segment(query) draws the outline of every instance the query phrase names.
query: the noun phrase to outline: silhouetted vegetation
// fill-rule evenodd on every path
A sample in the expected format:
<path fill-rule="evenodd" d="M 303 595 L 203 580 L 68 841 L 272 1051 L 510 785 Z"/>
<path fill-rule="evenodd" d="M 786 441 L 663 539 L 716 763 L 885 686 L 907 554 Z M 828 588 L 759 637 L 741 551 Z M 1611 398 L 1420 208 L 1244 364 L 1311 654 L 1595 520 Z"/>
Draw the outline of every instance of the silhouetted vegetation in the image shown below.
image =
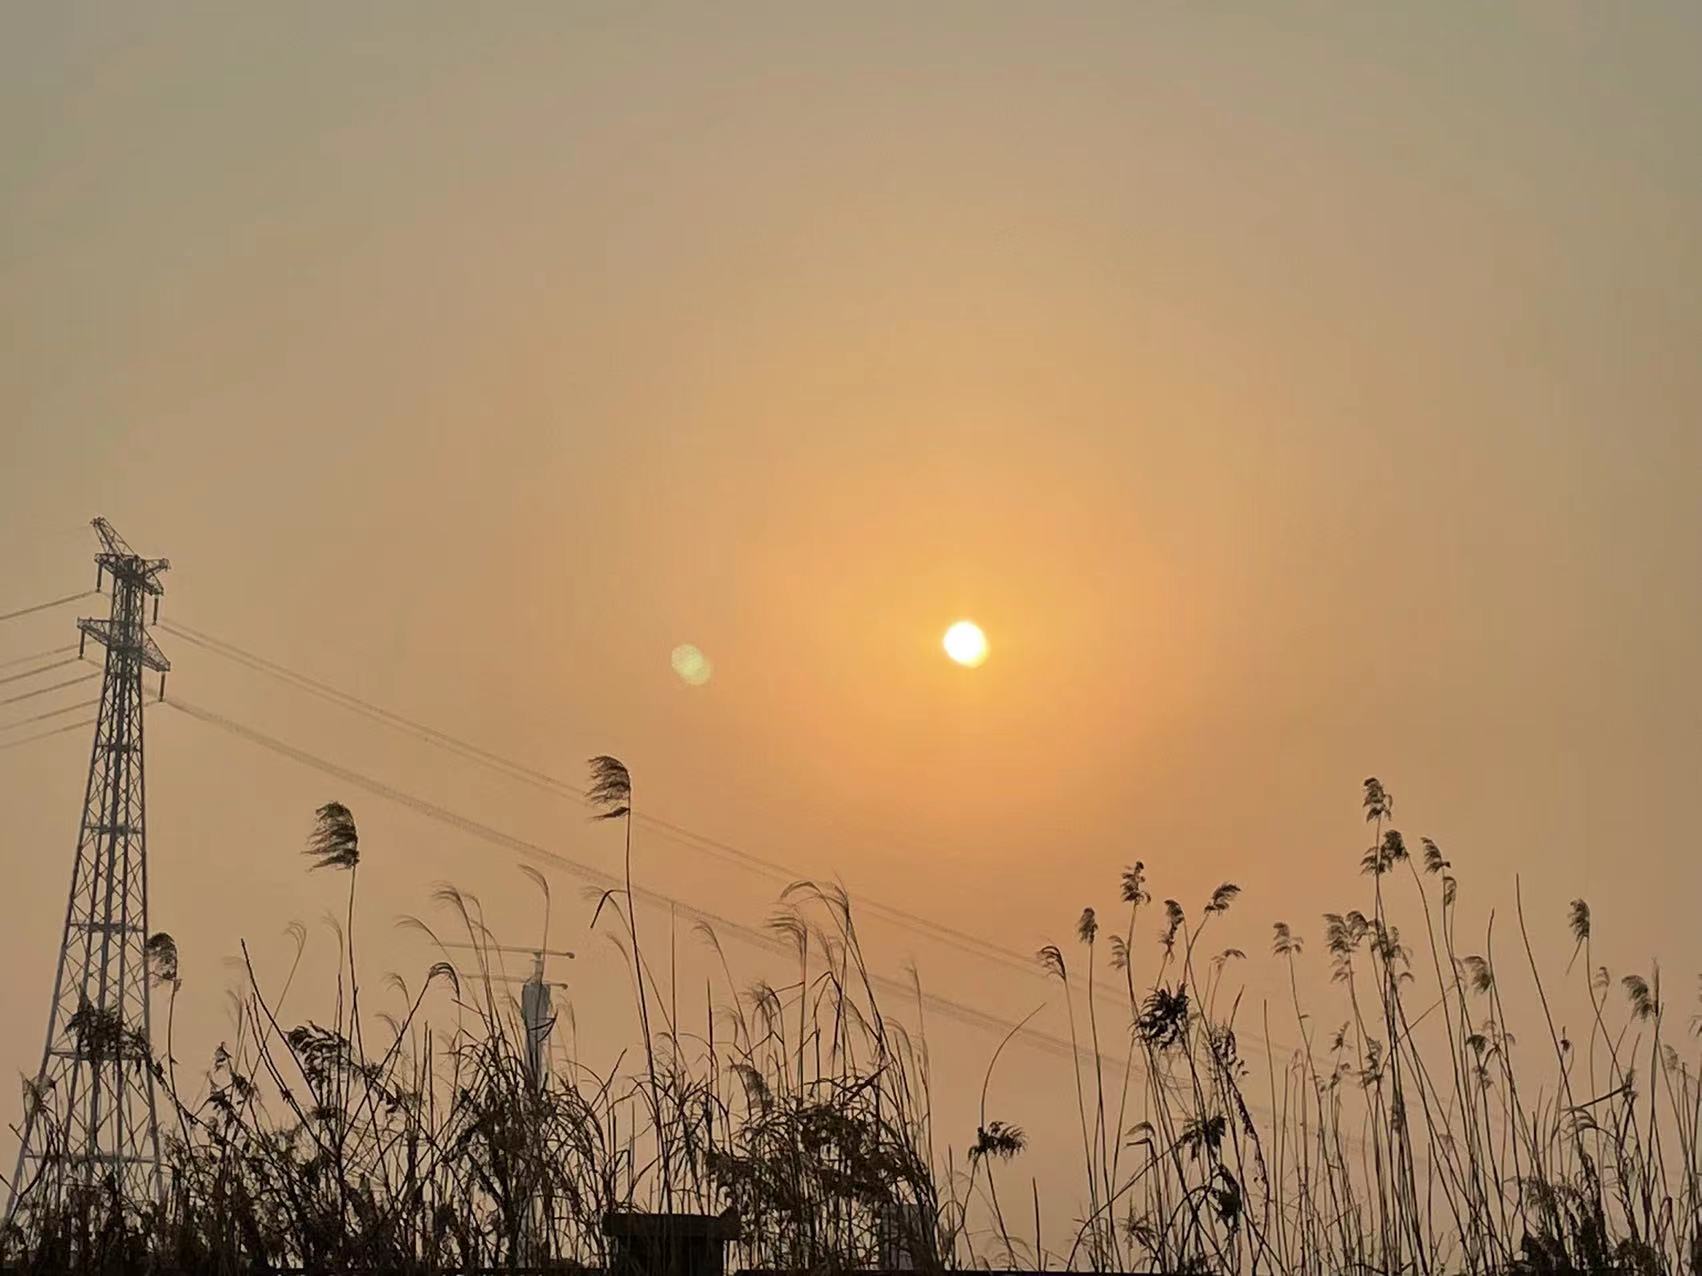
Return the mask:
<path fill-rule="evenodd" d="M 297 961 L 274 988 L 246 958 L 232 1037 L 215 1051 L 204 1087 L 183 1083 L 171 1058 L 171 1010 L 155 1065 L 170 1111 L 162 1200 L 137 1204 L 48 1175 L 25 1187 L 6 1239 L 26 1269 L 235 1273 L 271 1267 L 425 1273 L 483 1267 L 605 1265 L 604 1214 L 620 1209 L 737 1213 L 739 1266 L 833 1271 L 888 1265 L 899 1250 L 921 1270 L 984 1267 L 1297 1273 L 1702 1271 L 1702 1100 L 1690 1023 L 1675 1027 L 1657 975 L 1614 978 L 1593 963 L 1590 908 L 1576 900 L 1567 919 L 1576 955 L 1564 975 L 1591 1009 L 1587 1040 L 1574 1041 L 1556 1024 L 1519 904 L 1510 957 L 1497 953 L 1495 924 L 1465 951 L 1454 867 L 1428 838 L 1409 849 L 1382 784 L 1366 780 L 1363 907 L 1323 914 L 1320 949 L 1340 996 L 1330 1016 L 1309 1011 L 1299 989 L 1308 945 L 1297 927 L 1276 923 L 1270 947 L 1292 999 L 1259 1008 L 1263 1058 L 1245 1055 L 1242 999 L 1225 973 L 1246 954 L 1212 942 L 1241 891 L 1225 882 L 1196 909 L 1154 898 L 1143 864 L 1123 872 L 1116 918 L 1084 910 L 1071 947 L 1046 946 L 1037 957 L 1067 999 L 1082 1176 L 1069 1234 L 1043 1238 L 1037 1189 L 1003 1182 L 1026 1150 L 1025 1132 L 987 1112 L 991 1074 L 1017 1026 L 988 1061 L 976 1130 L 935 1131 L 927 1047 L 883 1010 L 848 898 L 836 888 L 801 882 L 785 891 L 771 928 L 796 954 L 795 980 L 741 987 L 711 930 L 698 934 L 719 973 L 687 1031 L 678 981 L 654 974 L 632 912 L 631 775 L 607 757 L 593 760 L 592 793 L 600 817 L 627 821 L 625 889 L 598 897 L 593 923 L 622 949 L 643 1031 L 642 1060 L 599 1074 L 580 1064 L 564 1031 L 554 1066 L 540 1077 L 528 1066 L 526 1033 L 477 900 L 449 886 L 436 892 L 448 926 L 404 919 L 442 952 L 416 983 L 389 976 L 386 1013 L 363 1015 L 355 942 L 359 843 L 354 816 L 338 802 L 321 807 L 306 850 L 316 865 L 349 872 L 335 984 L 321 995 L 323 1021 L 295 1017 L 291 992 L 308 934 L 296 928 Z M 1502 1001 L 1503 984 L 1533 991 L 1548 1038 L 1540 1049 L 1516 1045 Z M 162 934 L 148 948 L 153 977 L 176 1007 L 177 945 Z M 1269 1044 L 1274 1016 L 1297 1044 L 1283 1057 Z M 1392 920 L 1395 911 L 1424 923 L 1414 944 Z M 1107 984 L 1123 1010 L 1111 1023 Z"/>

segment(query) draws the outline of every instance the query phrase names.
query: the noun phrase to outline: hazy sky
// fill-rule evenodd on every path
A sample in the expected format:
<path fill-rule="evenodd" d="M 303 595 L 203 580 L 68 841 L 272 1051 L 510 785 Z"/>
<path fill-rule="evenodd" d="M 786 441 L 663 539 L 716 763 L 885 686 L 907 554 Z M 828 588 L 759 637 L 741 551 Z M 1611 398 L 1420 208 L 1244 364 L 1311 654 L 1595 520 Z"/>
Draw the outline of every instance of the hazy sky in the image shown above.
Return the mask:
<path fill-rule="evenodd" d="M 1431 834 L 1456 861 L 1472 918 L 1509 903 L 1519 873 L 1533 925 L 1563 955 L 1565 901 L 1587 893 L 1610 961 L 1664 960 L 1686 997 L 1702 954 L 1693 919 L 1702 881 L 1688 801 L 1702 766 L 1702 75 L 1702 9 L 1690 4 L 1197 6 L 972 4 L 915 6 L 5 5 L 0 37 L 0 612 L 92 584 L 90 516 L 105 513 L 141 551 L 173 558 L 164 614 L 547 771 L 578 780 L 589 753 L 616 752 L 634 771 L 638 808 L 1022 951 L 1067 934 L 1083 904 L 1111 907 L 1121 865 L 1144 858 L 1157 891 L 1195 907 L 1224 878 L 1246 887 L 1229 927 L 1256 958 L 1278 916 L 1315 937 L 1320 911 L 1365 905 L 1358 784 L 1381 775 L 1408 835 Z M 388 927 L 446 877 L 486 896 L 501 927 L 532 930 L 538 910 L 510 854 L 163 708 L 149 713 L 153 921 L 180 938 L 197 1058 L 217 1033 L 226 958 L 245 935 L 276 965 L 291 916 L 314 921 L 338 893 L 296 855 L 315 804 L 341 796 L 361 818 L 373 961 L 424 964 Z M 617 862 L 610 829 L 164 635 L 174 694 L 503 829 L 605 866 Z M 89 742 L 77 732 L 0 754 L 4 1070 L 35 1068 Z M 765 916 L 775 884 L 640 831 L 640 880 L 748 922 Z M 1040 996 L 900 932 L 880 935 L 888 970 L 914 954 L 931 987 L 1013 1017 Z M 558 877 L 557 940 L 585 951 L 576 979 L 617 978 L 566 875 Z M 71 608 L 0 626 L 0 660 L 71 640 Z M 939 634 L 962 614 L 987 627 L 993 658 L 971 673 L 942 659 Z M 691 689 L 668 666 L 679 642 L 702 647 L 715 676 Z M 992 1040 L 967 1033 L 956 1046 L 979 1076 Z"/>

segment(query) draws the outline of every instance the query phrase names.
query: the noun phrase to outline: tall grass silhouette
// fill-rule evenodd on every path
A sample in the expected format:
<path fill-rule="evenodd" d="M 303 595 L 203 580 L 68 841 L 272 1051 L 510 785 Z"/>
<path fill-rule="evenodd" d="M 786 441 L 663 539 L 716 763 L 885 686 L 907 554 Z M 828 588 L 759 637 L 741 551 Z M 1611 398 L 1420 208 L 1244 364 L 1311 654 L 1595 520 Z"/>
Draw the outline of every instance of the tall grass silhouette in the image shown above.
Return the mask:
<path fill-rule="evenodd" d="M 597 816 L 624 822 L 624 888 L 597 895 L 593 915 L 629 969 L 642 1040 L 602 1074 L 582 1063 L 568 1022 L 541 1077 L 528 1065 L 526 1029 L 477 898 L 448 885 L 435 891 L 436 917 L 401 921 L 439 949 L 418 978 L 386 977 L 383 1010 L 365 1013 L 355 940 L 360 843 L 353 813 L 336 801 L 318 809 L 305 849 L 314 866 L 349 872 L 334 980 L 309 1018 L 292 1008 L 307 932 L 295 927 L 296 959 L 278 980 L 257 971 L 245 947 L 232 1036 L 213 1053 L 203 1084 L 186 1082 L 172 1056 L 180 954 L 169 935 L 149 943 L 150 971 L 171 999 L 155 1071 L 170 1102 L 163 1200 L 127 1202 L 51 1170 L 27 1185 L 3 1240 L 22 1269 L 231 1273 L 270 1269 L 414 1272 L 607 1266 L 604 1216 L 628 1209 L 735 1215 L 738 1266 L 805 1270 L 1031 1268 L 1260 1274 L 1702 1271 L 1702 1099 L 1693 1022 L 1675 1024 L 1658 973 L 1613 975 L 1594 963 L 1592 911 L 1577 899 L 1564 919 L 1574 953 L 1555 983 L 1541 973 L 1516 882 L 1514 938 L 1497 941 L 1495 920 L 1466 951 L 1455 867 L 1428 838 L 1409 849 L 1385 786 L 1367 779 L 1361 799 L 1370 834 L 1360 906 L 1323 914 L 1316 941 L 1285 920 L 1273 924 L 1270 955 L 1288 999 L 1258 1006 L 1258 1039 L 1292 1033 L 1292 1051 L 1244 1057 L 1245 993 L 1231 972 L 1247 955 L 1217 938 L 1241 891 L 1225 882 L 1195 908 L 1154 898 L 1145 863 L 1121 873 L 1119 915 L 1083 910 L 1070 947 L 1046 945 L 1036 958 L 1066 1004 L 1081 1177 L 1059 1190 L 1073 1224 L 1046 1237 L 1037 1182 L 1012 1193 L 1029 1135 L 987 1106 L 998 1059 L 1029 1021 L 1015 1025 L 986 1060 L 974 1129 L 936 1130 L 927 1042 L 882 1004 L 849 898 L 837 887 L 801 881 L 783 891 L 769 927 L 796 963 L 782 983 L 740 984 L 713 930 L 696 928 L 714 974 L 696 991 L 646 951 L 634 913 L 631 773 L 614 757 L 595 758 L 590 779 Z M 1534 1047 L 1514 1040 L 1502 994 L 1518 987 L 1545 1039 Z M 1589 1008 L 1586 1040 L 1574 1042 L 1554 1011 L 1560 990 Z M 1301 990 L 1319 966 L 1331 977 L 1326 1002 L 1311 1009 Z"/>

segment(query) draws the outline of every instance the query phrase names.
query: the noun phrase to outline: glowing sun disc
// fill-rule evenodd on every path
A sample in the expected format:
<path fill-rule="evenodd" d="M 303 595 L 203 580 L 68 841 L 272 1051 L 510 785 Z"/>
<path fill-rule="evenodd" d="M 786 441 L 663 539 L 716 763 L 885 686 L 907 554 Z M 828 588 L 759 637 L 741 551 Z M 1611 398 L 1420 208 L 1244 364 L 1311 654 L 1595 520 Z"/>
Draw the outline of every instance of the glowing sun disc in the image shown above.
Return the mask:
<path fill-rule="evenodd" d="M 942 645 L 949 659 L 962 666 L 972 668 L 980 666 L 988 657 L 989 647 L 985 634 L 978 625 L 968 620 L 960 620 L 951 625 L 944 634 Z"/>

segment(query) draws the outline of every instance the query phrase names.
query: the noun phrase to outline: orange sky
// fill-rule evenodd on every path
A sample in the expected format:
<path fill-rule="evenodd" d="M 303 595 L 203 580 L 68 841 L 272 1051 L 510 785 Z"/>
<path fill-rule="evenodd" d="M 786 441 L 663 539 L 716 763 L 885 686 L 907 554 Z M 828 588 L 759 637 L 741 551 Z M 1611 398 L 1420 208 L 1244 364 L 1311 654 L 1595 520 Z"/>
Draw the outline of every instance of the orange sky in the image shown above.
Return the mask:
<path fill-rule="evenodd" d="M 1693 5 L 1314 8 L 1306 16 L 1135 6 L 599 6 L 10 7 L 0 21 L 0 612 L 91 581 L 89 516 L 105 513 L 140 550 L 173 558 L 165 614 L 570 780 L 605 750 L 632 766 L 642 809 L 1022 951 L 1067 934 L 1082 904 L 1111 905 L 1120 866 L 1143 857 L 1160 893 L 1196 902 L 1226 877 L 1247 888 L 1231 922 L 1255 955 L 1278 916 L 1314 933 L 1320 911 L 1360 905 L 1358 782 L 1380 774 L 1406 830 L 1442 841 L 1478 910 L 1509 904 L 1514 873 L 1559 952 L 1566 900 L 1588 893 L 1610 961 L 1664 960 L 1685 988 L 1702 955 L 1691 918 L 1701 881 L 1687 800 L 1702 761 L 1702 514 L 1695 495 L 1702 454 L 1702 21 Z M 295 856 L 314 804 L 344 796 L 362 819 L 374 962 L 419 962 L 387 924 L 453 877 L 517 930 L 537 912 L 509 855 L 164 710 L 149 717 L 154 919 L 180 938 L 195 1052 L 211 1043 L 238 938 L 277 950 L 289 917 L 317 918 L 336 892 Z M 273 686 L 163 633 L 176 694 L 510 831 L 609 865 L 613 836 L 568 809 Z M 77 733 L 0 754 L 6 864 L 0 1070 L 34 1070 L 88 744 Z M 659 838 L 640 844 L 640 880 L 750 922 L 765 916 L 774 886 Z M 900 932 L 880 935 L 890 970 L 912 953 L 941 992 L 1014 1017 L 1041 995 Z M 994 654 L 974 673 L 941 658 L 939 633 L 961 614 L 986 626 Z M 70 611 L 0 626 L 0 659 L 70 640 Z M 587 951 L 578 978 L 611 971 L 564 876 L 559 939 Z M 676 643 L 700 645 L 716 672 L 694 690 L 668 668 Z M 978 1075 L 992 1042 L 945 1025 L 937 1031 Z"/>

